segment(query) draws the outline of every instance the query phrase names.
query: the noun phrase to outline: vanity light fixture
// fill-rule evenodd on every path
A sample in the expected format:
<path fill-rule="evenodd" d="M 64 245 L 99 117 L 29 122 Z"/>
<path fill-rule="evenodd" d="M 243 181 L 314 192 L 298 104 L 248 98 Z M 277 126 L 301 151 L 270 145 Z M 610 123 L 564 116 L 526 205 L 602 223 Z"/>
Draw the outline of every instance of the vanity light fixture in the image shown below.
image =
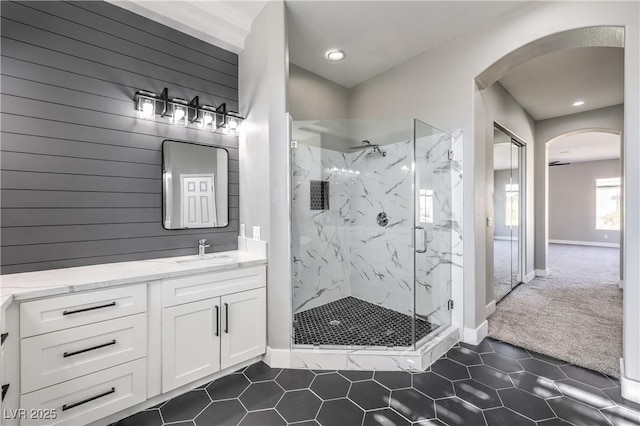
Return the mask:
<path fill-rule="evenodd" d="M 326 52 L 325 56 L 328 60 L 333 61 L 339 61 L 345 58 L 345 52 L 341 50 L 335 49 L 333 49 Z"/>
<path fill-rule="evenodd" d="M 169 119 L 174 124 L 186 127 L 192 126 L 197 128 L 225 134 L 238 135 L 239 124 L 245 119 L 236 113 L 227 111 L 225 102 L 217 107 L 199 104 L 199 96 L 195 96 L 190 102 L 179 98 L 169 99 L 167 87 L 159 95 L 149 91 L 139 90 L 134 94 L 134 100 L 139 118 L 155 120 L 158 115 L 163 119 Z"/>

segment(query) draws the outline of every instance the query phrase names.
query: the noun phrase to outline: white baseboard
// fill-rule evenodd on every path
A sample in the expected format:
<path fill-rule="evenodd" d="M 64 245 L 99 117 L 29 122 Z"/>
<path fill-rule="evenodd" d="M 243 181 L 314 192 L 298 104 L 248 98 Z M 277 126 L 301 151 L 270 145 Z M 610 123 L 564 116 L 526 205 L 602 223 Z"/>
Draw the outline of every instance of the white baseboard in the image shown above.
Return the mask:
<path fill-rule="evenodd" d="M 625 376 L 623 359 L 621 357 L 620 362 L 620 375 L 621 393 L 623 398 L 629 401 L 640 404 L 640 382 L 629 378 Z"/>
<path fill-rule="evenodd" d="M 545 277 L 549 276 L 550 272 L 550 269 L 548 268 L 546 269 L 536 269 L 534 272 L 536 277 Z"/>
<path fill-rule="evenodd" d="M 488 334 L 488 321 L 484 320 L 477 329 L 463 328 L 463 338 L 462 340 L 466 343 L 470 344 L 475 345 L 479 344 Z"/>
<path fill-rule="evenodd" d="M 622 279 L 618 280 L 618 286 L 620 289 L 624 289 L 624 280 L 620 280 Z"/>
<path fill-rule="evenodd" d="M 604 247 L 613 248 L 619 248 L 621 244 L 617 243 L 591 242 L 585 241 L 558 240 L 549 240 L 550 245 L 551 244 L 577 245 L 588 246 Z"/>
<path fill-rule="evenodd" d="M 530 272 L 525 276 L 525 278 L 524 282 L 527 283 L 531 282 L 536 276 L 536 272 L 535 270 Z"/>
<path fill-rule="evenodd" d="M 488 317 L 495 312 L 496 308 L 496 302 L 497 301 L 493 300 L 488 304 L 486 306 L 485 311 L 486 317 Z"/>
<path fill-rule="evenodd" d="M 494 234 L 494 240 L 500 240 L 513 241 L 517 241 L 518 239 L 517 237 L 505 236 L 495 236 Z"/>
<path fill-rule="evenodd" d="M 267 347 L 264 359 L 264 362 L 272 368 L 290 368 L 291 364 L 290 356 L 291 352 L 289 349 L 272 349 L 271 347 Z"/>

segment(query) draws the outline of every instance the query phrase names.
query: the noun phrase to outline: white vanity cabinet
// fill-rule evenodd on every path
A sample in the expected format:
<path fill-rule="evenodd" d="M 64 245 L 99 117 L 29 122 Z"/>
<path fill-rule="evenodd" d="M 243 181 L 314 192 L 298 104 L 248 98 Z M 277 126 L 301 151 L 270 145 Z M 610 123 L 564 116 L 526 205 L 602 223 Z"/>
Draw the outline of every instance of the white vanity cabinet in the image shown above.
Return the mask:
<path fill-rule="evenodd" d="M 162 346 L 162 392 L 164 393 L 264 353 L 266 345 L 266 267 L 260 266 L 213 274 L 184 277 L 163 281 Z"/>

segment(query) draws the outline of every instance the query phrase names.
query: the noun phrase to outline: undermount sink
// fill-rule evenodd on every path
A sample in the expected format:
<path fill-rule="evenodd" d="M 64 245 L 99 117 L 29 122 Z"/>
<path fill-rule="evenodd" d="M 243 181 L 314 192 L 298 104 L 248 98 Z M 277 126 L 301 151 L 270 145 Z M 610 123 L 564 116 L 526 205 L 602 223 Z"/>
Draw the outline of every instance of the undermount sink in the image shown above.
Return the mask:
<path fill-rule="evenodd" d="M 214 265 L 228 263 L 232 263 L 236 261 L 231 257 L 224 255 L 206 254 L 208 255 L 200 256 L 197 255 L 175 261 L 179 264 L 200 265 Z"/>

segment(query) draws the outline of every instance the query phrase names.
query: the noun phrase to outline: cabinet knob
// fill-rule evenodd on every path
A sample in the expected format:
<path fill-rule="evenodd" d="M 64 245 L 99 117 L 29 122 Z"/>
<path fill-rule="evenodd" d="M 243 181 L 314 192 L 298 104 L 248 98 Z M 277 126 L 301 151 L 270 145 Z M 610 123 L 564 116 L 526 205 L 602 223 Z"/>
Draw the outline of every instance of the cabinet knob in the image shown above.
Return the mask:
<path fill-rule="evenodd" d="M 5 398 L 5 396 L 10 386 L 10 384 L 4 384 L 6 385 L 2 385 L 1 389 L 2 394 L 1 395 L 1 400 L 3 401 Z"/>
<path fill-rule="evenodd" d="M 0 345 L 4 344 L 4 343 L 7 338 L 9 334 L 8 332 L 6 333 L 2 333 L 0 336 Z"/>

